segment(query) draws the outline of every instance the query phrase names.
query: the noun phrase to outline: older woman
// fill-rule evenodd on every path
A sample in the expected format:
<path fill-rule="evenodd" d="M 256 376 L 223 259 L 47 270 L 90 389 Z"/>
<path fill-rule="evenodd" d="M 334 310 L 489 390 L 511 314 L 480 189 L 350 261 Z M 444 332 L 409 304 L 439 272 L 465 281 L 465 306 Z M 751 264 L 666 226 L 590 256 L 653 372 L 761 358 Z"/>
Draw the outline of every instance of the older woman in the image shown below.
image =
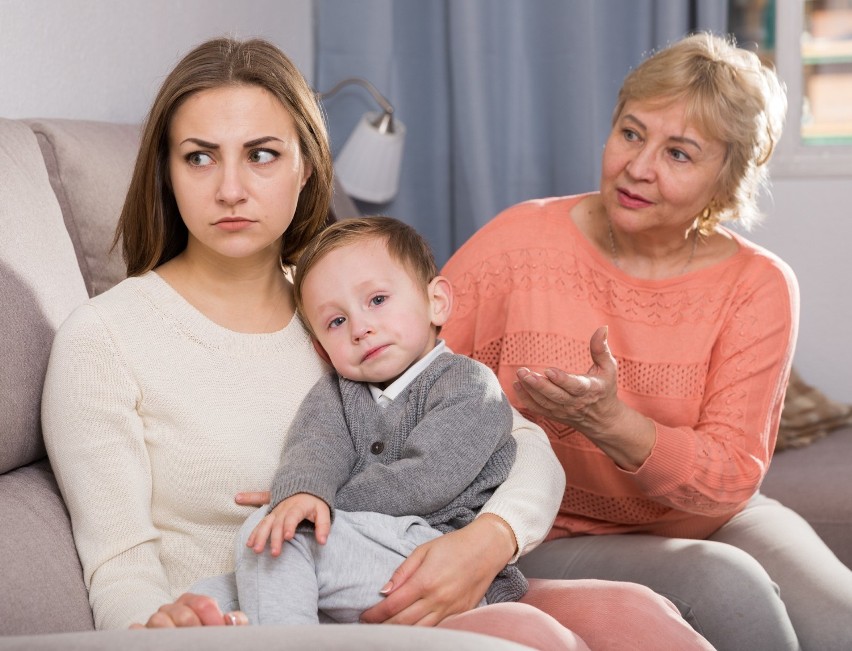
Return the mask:
<path fill-rule="evenodd" d="M 798 290 L 794 274 L 782 260 L 720 224 L 730 220 L 747 227 L 757 218 L 756 197 L 781 128 L 787 101 L 781 83 L 756 57 L 719 37 L 698 33 L 654 54 L 627 76 L 619 95 L 604 153 L 599 193 L 526 202 L 504 211 L 465 244 L 443 270 L 454 284 L 458 300 L 443 335 L 453 350 L 478 358 L 493 368 L 516 406 L 546 430 L 566 471 L 567 486 L 550 540 L 520 562 L 531 577 L 620 579 L 642 583 L 674 600 L 686 618 L 719 649 L 852 649 L 852 632 L 846 620 L 852 609 L 852 575 L 798 515 L 757 492 L 772 455 L 797 330 Z"/>

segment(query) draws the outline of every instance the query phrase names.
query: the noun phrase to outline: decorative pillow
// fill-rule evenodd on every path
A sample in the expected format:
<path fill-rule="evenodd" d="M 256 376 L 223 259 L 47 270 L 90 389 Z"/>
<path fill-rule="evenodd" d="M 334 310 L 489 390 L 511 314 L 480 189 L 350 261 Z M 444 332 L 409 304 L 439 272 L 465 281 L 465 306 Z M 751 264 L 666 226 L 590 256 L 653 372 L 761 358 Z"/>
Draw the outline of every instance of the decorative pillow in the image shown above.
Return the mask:
<path fill-rule="evenodd" d="M 805 383 L 797 372 L 793 369 L 785 396 L 784 405 L 781 416 L 776 450 L 802 447 L 826 435 L 831 431 L 852 423 L 852 405 L 840 403 L 830 399 L 817 389 Z"/>
<path fill-rule="evenodd" d="M 111 250 L 116 224 L 122 208 L 138 150 L 139 126 L 92 121 L 55 119 L 27 120 L 27 122 L 38 138 L 51 184 L 60 205 L 68 232 L 72 240 L 89 295 L 94 296 L 110 288 L 125 277 L 125 266 L 122 258 L 120 245 Z"/>

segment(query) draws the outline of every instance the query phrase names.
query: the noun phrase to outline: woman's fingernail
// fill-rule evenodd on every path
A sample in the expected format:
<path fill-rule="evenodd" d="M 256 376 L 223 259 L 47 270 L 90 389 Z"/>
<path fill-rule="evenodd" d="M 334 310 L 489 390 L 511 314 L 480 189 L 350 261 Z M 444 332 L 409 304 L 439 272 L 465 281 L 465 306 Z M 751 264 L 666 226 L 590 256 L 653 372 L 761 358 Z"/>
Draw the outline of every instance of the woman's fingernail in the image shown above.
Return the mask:
<path fill-rule="evenodd" d="M 393 583 L 389 581 L 379 590 L 380 594 L 387 594 L 391 591 L 393 587 Z"/>
<path fill-rule="evenodd" d="M 235 626 L 237 625 L 237 616 L 233 613 L 228 613 L 225 617 L 225 623 L 226 625 Z"/>

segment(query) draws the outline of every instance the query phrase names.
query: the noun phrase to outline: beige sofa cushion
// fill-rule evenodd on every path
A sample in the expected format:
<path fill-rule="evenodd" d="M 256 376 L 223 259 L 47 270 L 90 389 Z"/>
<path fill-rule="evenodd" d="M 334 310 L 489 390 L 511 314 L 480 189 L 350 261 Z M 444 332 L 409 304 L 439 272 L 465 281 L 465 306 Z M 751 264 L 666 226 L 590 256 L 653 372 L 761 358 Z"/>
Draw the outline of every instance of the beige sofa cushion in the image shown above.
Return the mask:
<path fill-rule="evenodd" d="M 139 126 L 87 121 L 55 119 L 39 119 L 27 121 L 37 137 L 43 154 L 50 181 L 63 213 L 67 229 L 72 240 L 89 295 L 94 296 L 110 288 L 125 277 L 125 267 L 119 246 L 110 251 L 116 225 L 129 184 L 138 147 Z"/>
<path fill-rule="evenodd" d="M 72 243 L 65 229 L 59 206 L 50 186 L 40 150 L 33 132 L 22 122 L 0 119 L 0 306 L 0 457 L 0 473 L 19 467 L 45 456 L 39 418 L 42 386 L 51 345 L 57 328 L 74 308 L 87 299 L 86 289 L 78 267 Z"/>

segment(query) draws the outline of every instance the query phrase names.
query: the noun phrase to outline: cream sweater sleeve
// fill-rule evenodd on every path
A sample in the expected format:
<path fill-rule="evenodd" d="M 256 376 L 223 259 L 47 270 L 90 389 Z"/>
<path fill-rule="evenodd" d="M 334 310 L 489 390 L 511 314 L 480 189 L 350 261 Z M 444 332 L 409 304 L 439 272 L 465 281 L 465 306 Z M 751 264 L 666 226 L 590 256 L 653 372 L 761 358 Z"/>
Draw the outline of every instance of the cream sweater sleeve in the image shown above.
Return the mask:
<path fill-rule="evenodd" d="M 289 424 L 324 368 L 297 316 L 280 332 L 259 334 L 234 333 L 207 319 L 153 272 L 126 280 L 77 309 L 59 329 L 51 355 L 42 401 L 43 430 L 50 459 L 71 517 L 74 536 L 98 629 L 124 628 L 133 622 L 144 622 L 162 605 L 171 602 L 200 578 L 233 571 L 233 538 L 254 508 L 235 504 L 233 495 L 242 490 L 262 490 L 270 487 Z"/>
<path fill-rule="evenodd" d="M 508 477 L 481 509 L 479 515 L 486 513 L 496 515 L 508 523 L 514 534 L 518 545 L 518 551 L 510 562 L 515 562 L 518 557 L 532 550 L 542 542 L 550 530 L 561 502 L 565 486 L 565 474 L 543 430 L 523 417 L 513 407 L 513 427 L 512 432 L 517 444 L 516 458 Z"/>
<path fill-rule="evenodd" d="M 45 382 L 42 405 L 43 430 L 49 457 L 71 517 L 74 535 L 98 629 L 125 627 L 133 621 L 144 622 L 159 606 L 172 600 L 166 576 L 159 558 L 160 534 L 151 520 L 151 471 L 143 434 L 143 423 L 136 410 L 140 392 L 94 307 L 86 305 L 78 309 L 61 328 L 54 343 Z"/>

